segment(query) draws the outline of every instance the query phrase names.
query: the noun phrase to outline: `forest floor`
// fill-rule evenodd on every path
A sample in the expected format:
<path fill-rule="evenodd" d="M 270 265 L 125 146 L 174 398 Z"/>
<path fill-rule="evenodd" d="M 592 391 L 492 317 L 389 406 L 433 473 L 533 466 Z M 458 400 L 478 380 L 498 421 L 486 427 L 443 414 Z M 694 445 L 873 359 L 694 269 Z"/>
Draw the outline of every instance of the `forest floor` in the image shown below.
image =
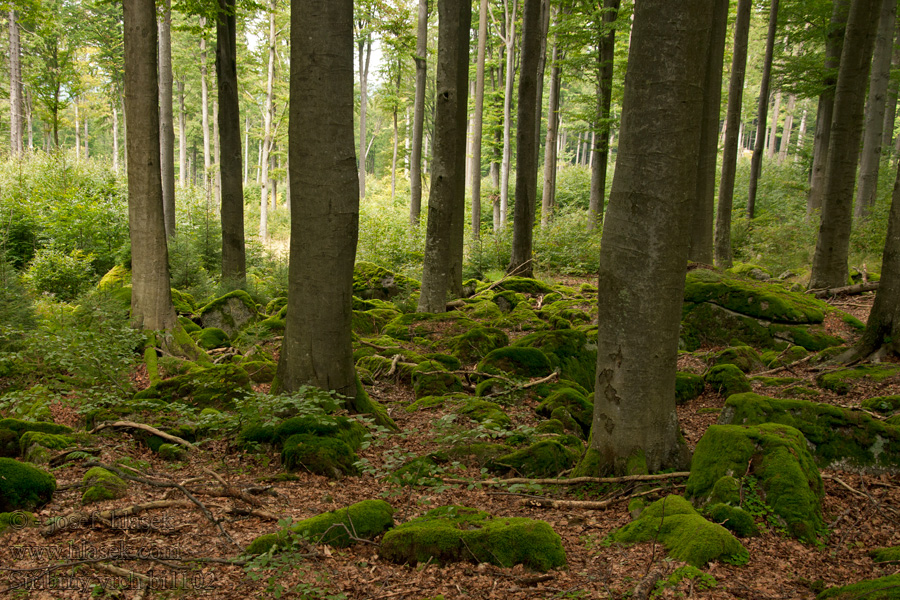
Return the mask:
<path fill-rule="evenodd" d="M 665 578 L 684 564 L 668 559 L 661 544 L 645 543 L 630 547 L 604 546 L 603 537 L 630 521 L 626 501 L 613 502 L 607 510 L 541 508 L 525 504 L 530 496 L 586 500 L 628 496 L 643 489 L 660 488 L 650 498 L 683 491 L 683 479 L 624 486 L 510 486 L 453 484 L 397 487 L 386 477 L 404 457 L 431 452 L 446 438 L 447 409 L 437 408 L 409 413 L 402 409 L 415 399 L 409 384 L 380 379 L 368 392 L 386 406 L 402 432 L 377 437 L 358 455 L 370 465 L 362 475 L 335 480 L 299 471 L 293 481 L 280 480 L 279 454 L 242 454 L 227 439 L 205 443 L 185 461 L 168 463 L 120 429 L 95 436 L 100 452 L 96 460 L 107 465 L 124 454 L 150 463 L 149 473 L 155 480 L 215 484 L 217 476 L 234 488 L 257 488 L 258 508 L 231 497 L 197 496 L 234 543 L 195 507 L 178 505 L 145 512 L 127 522 L 103 524 L 94 520 L 44 536 L 39 528 L 23 528 L 3 534 L 0 566 L 38 570 L 6 573 L 0 580 L 0 598 L 195 598 L 240 599 L 282 597 L 417 600 L 441 595 L 445 598 L 628 598 L 639 583 L 653 571 L 662 570 Z M 377 544 L 360 543 L 343 550 L 329 547 L 299 548 L 266 565 L 247 566 L 181 561 L 193 557 L 233 559 L 257 536 L 279 530 L 277 519 L 299 520 L 375 497 L 393 505 L 395 522 L 404 522 L 434 507 L 455 504 L 484 510 L 496 516 L 520 516 L 546 520 L 562 538 L 569 568 L 544 574 L 483 564 L 402 566 L 381 559 Z M 803 544 L 771 529 L 743 541 L 751 556 L 746 566 L 712 563 L 703 570 L 710 578 L 689 578 L 657 592 L 658 598 L 760 599 L 812 599 L 825 588 L 900 572 L 900 565 L 875 565 L 866 552 L 872 548 L 900 545 L 900 476 L 865 476 L 826 470 L 824 511 L 828 532 L 817 544 Z M 185 501 L 179 490 L 130 482 L 127 497 L 82 508 L 80 483 L 87 468 L 75 461 L 55 472 L 60 489 L 37 516 L 41 519 L 162 500 Z M 708 389 L 702 395 L 677 409 L 686 440 L 693 448 L 708 426 L 715 422 L 726 398 Z M 841 396 L 825 392 L 818 401 L 853 407 L 866 397 L 900 393 L 900 382 L 895 379 Z M 504 407 L 516 425 L 534 425 L 536 401 Z M 116 591 L 109 578 L 124 577 L 131 570 L 153 577 L 154 590 L 148 591 L 142 581 L 131 581 L 135 589 Z M 865 320 L 872 298 L 859 296 L 839 307 Z M 79 417 L 71 407 L 57 403 L 53 415 L 57 422 L 79 427 Z M 459 466 L 443 476 L 477 482 L 485 477 L 478 468 Z M 166 555 L 170 560 L 99 560 L 121 552 Z M 106 578 L 105 592 L 58 589 L 63 585 L 99 582 Z M 692 357 L 680 360 L 679 369 L 703 372 L 704 363 Z M 812 381 L 817 373 L 803 365 L 784 374 Z M 192 582 L 194 590 L 171 590 L 177 582 Z M 268 518 L 238 513 L 233 509 L 254 509 Z M 772 391 L 754 382 L 754 391 L 765 394 Z M 830 324 L 836 330 L 844 326 L 839 321 Z M 40 570 L 55 565 L 50 575 Z"/>

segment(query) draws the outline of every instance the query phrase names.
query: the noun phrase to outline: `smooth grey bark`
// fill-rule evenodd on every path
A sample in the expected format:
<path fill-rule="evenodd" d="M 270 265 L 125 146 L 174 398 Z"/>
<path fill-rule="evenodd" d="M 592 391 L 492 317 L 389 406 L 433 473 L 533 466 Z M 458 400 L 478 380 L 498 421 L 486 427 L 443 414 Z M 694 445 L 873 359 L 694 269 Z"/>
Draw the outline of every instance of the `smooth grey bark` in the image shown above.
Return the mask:
<path fill-rule="evenodd" d="M 291 0 L 291 49 L 289 141 L 289 167 L 292 192 L 288 309 L 275 389 L 292 393 L 305 384 L 335 391 L 352 399 L 357 398 L 357 381 L 352 357 L 351 332 L 352 277 L 358 233 L 359 194 L 353 131 L 354 85 L 352 25 L 353 5 L 352 0 Z"/>
<path fill-rule="evenodd" d="M 368 152 L 367 137 L 368 87 L 368 77 L 372 51 L 372 38 L 367 35 L 361 37 L 357 42 L 358 51 L 360 95 L 359 130 L 359 187 L 360 197 L 364 200 L 366 193 L 366 165 Z"/>
<path fill-rule="evenodd" d="M 178 117 L 179 125 L 179 185 L 180 189 L 185 189 L 187 185 L 188 174 L 187 163 L 187 139 L 186 120 L 185 97 L 185 82 L 183 76 L 177 80 L 177 89 L 179 101 L 179 113 Z"/>
<path fill-rule="evenodd" d="M 759 94 L 757 117 L 757 133 L 755 146 L 751 161 L 751 167 L 748 190 L 747 217 L 752 220 L 755 216 L 755 207 L 758 183 L 760 177 L 765 140 L 765 131 L 768 113 L 770 80 L 774 50 L 774 45 L 777 28 L 777 19 L 779 4 L 779 0 L 771 0 L 769 18 L 769 23 L 766 41 L 766 48 Z"/>
<path fill-rule="evenodd" d="M 788 154 L 792 132 L 795 108 L 796 106 L 796 96 L 790 93 L 785 113 L 785 119 L 782 130 L 782 136 L 778 159 L 779 163 L 783 163 L 786 159 Z"/>
<path fill-rule="evenodd" d="M 675 409 L 675 379 L 680 321 L 689 239 L 690 216 L 695 202 L 698 157 L 700 152 L 699 124 L 703 114 L 707 58 L 714 0 L 685 0 L 674 4 L 667 0 L 643 0 L 636 2 L 627 69 L 616 167 L 601 245 L 598 302 L 598 358 L 590 456 L 584 462 L 603 473 L 624 473 L 629 458 L 643 458 L 650 472 L 687 466 L 690 454 L 681 436 Z"/>
<path fill-rule="evenodd" d="M 23 116 L 24 108 L 23 104 L 21 62 L 21 49 L 19 27 L 15 9 L 10 9 L 8 14 L 9 28 L 10 85 L 10 107 L 11 117 L 10 134 L 11 153 L 15 156 L 20 156 L 24 153 L 23 132 Z"/>
<path fill-rule="evenodd" d="M 823 88 L 818 100 L 813 152 L 813 162 L 810 174 L 810 186 L 807 203 L 807 213 L 811 214 L 822 209 L 825 183 L 825 173 L 830 142 L 831 128 L 834 106 L 834 92 L 844 41 L 844 35 L 851 0 L 834 0 L 832 14 L 825 40 L 825 76 L 823 82 Z"/>
<path fill-rule="evenodd" d="M 157 60 L 157 37 L 156 8 L 154 0 L 124 0 L 125 113 L 129 124 L 126 140 L 128 146 L 127 163 L 128 185 L 129 225 L 132 253 L 132 290 L 131 299 L 132 323 L 136 328 L 155 331 L 172 329 L 177 321 L 171 297 L 166 237 L 163 212 L 160 158 Z"/>
<path fill-rule="evenodd" d="M 268 238 L 268 229 L 269 157 L 273 144 L 274 96 L 275 63 L 276 41 L 276 31 L 275 16 L 277 5 L 277 0 L 269 0 L 268 58 L 267 78 L 266 91 L 266 102 L 264 110 L 264 124 L 263 137 L 260 148 L 260 184 L 261 188 L 260 199 L 260 211 L 259 238 L 265 242 Z"/>
<path fill-rule="evenodd" d="M 900 92 L 900 79 L 894 78 L 890 78 L 887 94 L 885 117 L 883 128 L 882 151 L 882 159 L 888 159 L 892 155 L 897 104 L 898 102 L 898 92 Z M 895 42 L 893 50 L 891 65 L 891 71 L 900 70 L 900 47 Z M 894 35 L 896 40 L 900 40 L 900 21 L 898 21 Z"/>
<path fill-rule="evenodd" d="M 235 0 L 218 0 L 216 62 L 218 93 L 218 144 L 220 156 L 222 253 L 222 280 L 226 287 L 233 289 L 243 288 L 246 284 L 246 261 L 244 227 L 244 203 L 242 177 L 241 131 L 236 56 L 236 29 Z"/>
<path fill-rule="evenodd" d="M 714 259 L 714 245 L 713 226 L 715 210 L 716 180 L 723 66 L 726 41 L 729 0 L 714 0 L 714 11 L 711 22 L 710 45 L 707 56 L 703 118 L 700 124 L 700 151 L 697 167 L 697 204 L 692 214 L 690 244 L 688 258 L 693 261 L 711 265 Z"/>
<path fill-rule="evenodd" d="M 591 162 L 591 187 L 589 205 L 588 229 L 591 230 L 602 224 L 609 152 L 611 126 L 610 125 L 611 102 L 615 48 L 615 25 L 621 0 L 604 0 L 603 8 L 602 27 L 599 33 L 598 59 L 597 113 L 599 122 Z"/>
<path fill-rule="evenodd" d="M 505 19 L 505 31 L 501 38 L 505 46 L 506 57 L 503 117 L 504 121 L 503 132 L 503 149 L 500 173 L 500 192 L 499 225 L 503 227 L 507 220 L 512 147 L 511 143 L 512 121 L 512 105 L 514 86 L 516 47 L 516 28 L 518 0 L 503 0 Z"/>
<path fill-rule="evenodd" d="M 422 171 L 422 151 L 424 127 L 425 105 L 425 99 L 427 83 L 427 45 L 428 23 L 428 0 L 419 0 L 418 5 L 416 50 L 415 63 L 416 70 L 413 124 L 413 131 L 411 143 L 410 172 L 410 190 L 411 194 L 410 213 L 410 225 L 414 227 L 418 225 L 420 220 L 423 176 Z"/>
<path fill-rule="evenodd" d="M 160 111 L 159 115 L 161 164 L 161 175 L 166 233 L 168 237 L 174 235 L 176 228 L 175 201 L 174 154 L 173 82 L 171 36 L 171 0 L 163 0 L 158 24 L 159 38 L 158 48 L 159 90 Z"/>
<path fill-rule="evenodd" d="M 465 212 L 465 160 L 469 35 L 471 19 L 471 3 L 467 0 L 438 0 L 439 39 L 438 43 L 435 116 L 432 167 L 432 182 L 429 199 L 421 292 L 417 312 L 437 313 L 445 312 L 448 292 L 461 287 L 462 274 L 456 270 L 461 261 Z"/>
<path fill-rule="evenodd" d="M 399 142 L 398 108 L 395 103 L 392 110 L 393 132 L 391 174 L 391 197 L 392 203 L 395 198 L 396 192 L 396 182 Z M 395 91 L 398 97 L 400 97 L 402 79 L 401 79 L 402 71 L 399 64 Z"/>
<path fill-rule="evenodd" d="M 208 87 L 208 78 L 207 55 L 205 34 L 201 30 L 200 44 L 201 99 L 201 115 L 203 139 L 204 166 L 203 183 L 203 188 L 209 192 L 210 188 L 210 180 L 212 161 L 209 116 Z M 200 24 L 201 29 L 205 28 L 206 22 L 205 17 L 200 17 Z"/>
<path fill-rule="evenodd" d="M 782 94 L 780 90 L 775 91 L 772 114 L 771 125 L 769 128 L 769 134 L 766 157 L 770 160 L 774 160 L 778 152 L 778 121 L 780 114 L 782 98 Z"/>
<path fill-rule="evenodd" d="M 561 84 L 561 70 L 558 60 L 559 56 L 558 35 L 554 34 L 551 55 L 551 69 L 549 91 L 547 119 L 547 132 L 545 140 L 543 174 L 543 182 L 540 225 L 545 228 L 549 222 L 554 203 L 557 168 L 557 140 L 559 121 L 559 104 Z"/>
<path fill-rule="evenodd" d="M 517 119 L 517 159 L 513 237 L 510 262 L 507 268 L 507 273 L 533 278 L 533 263 L 532 258 L 538 170 L 537 159 L 538 133 L 535 125 L 539 118 L 537 103 L 537 83 L 539 67 L 542 30 L 541 0 L 524 0 L 523 9 L 521 62 L 519 77 Z"/>
<path fill-rule="evenodd" d="M 743 91 L 746 69 L 752 0 L 738 0 L 736 19 L 734 29 L 734 39 L 728 101 L 726 111 L 725 134 L 722 163 L 718 195 L 718 203 L 715 229 L 714 258 L 716 266 L 723 268 L 731 268 L 733 260 L 731 241 L 731 226 L 738 146 L 743 134 L 741 120 Z"/>
<path fill-rule="evenodd" d="M 485 70 L 488 10 L 488 0 L 480 0 L 479 21 L 476 64 L 476 72 L 473 123 L 471 201 L 472 210 L 471 225 L 473 239 L 480 240 L 481 218 L 481 170 L 484 106 L 485 84 Z"/>
<path fill-rule="evenodd" d="M 117 103 L 115 100 L 112 105 L 113 119 L 112 118 L 113 124 L 112 130 L 113 136 L 113 170 L 118 176 L 119 170 L 119 157 L 118 112 Z"/>
<path fill-rule="evenodd" d="M 834 107 L 827 163 L 821 220 L 809 284 L 811 289 L 832 288 L 844 285 L 848 278 L 848 260 L 854 187 L 859 158 L 865 98 L 879 11 L 883 0 L 853 0 L 848 17 L 845 39 L 835 91 Z"/>
<path fill-rule="evenodd" d="M 861 220 L 867 217 L 876 200 L 878 188 L 879 168 L 881 161 L 883 131 L 894 42 L 894 33 L 897 21 L 897 0 L 882 0 L 872 62 L 868 96 L 865 107 L 865 119 L 862 150 L 860 162 L 855 216 Z"/>

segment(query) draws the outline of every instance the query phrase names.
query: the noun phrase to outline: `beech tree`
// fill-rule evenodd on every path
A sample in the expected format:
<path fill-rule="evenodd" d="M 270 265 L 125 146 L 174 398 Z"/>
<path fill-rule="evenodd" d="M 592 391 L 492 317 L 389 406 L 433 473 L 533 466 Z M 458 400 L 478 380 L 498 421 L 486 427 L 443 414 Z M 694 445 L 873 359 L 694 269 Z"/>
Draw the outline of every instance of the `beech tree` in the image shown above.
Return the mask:
<path fill-rule="evenodd" d="M 765 133 L 769 102 L 769 91 L 775 39 L 777 29 L 779 0 L 770 0 L 769 26 L 766 41 L 766 48 L 759 94 L 757 117 L 757 134 L 751 162 L 747 208 L 747 216 L 752 220 L 755 216 L 755 204 L 765 142 L 766 138 Z M 777 123 L 777 111 L 774 119 Z"/>
<path fill-rule="evenodd" d="M 675 378 L 678 340 L 689 237 L 689 220 L 696 201 L 697 164 L 700 148 L 699 123 L 703 115 L 704 87 L 714 0 L 686 0 L 675 4 L 665 0 L 642 0 L 635 4 L 616 168 L 601 245 L 598 304 L 598 360 L 594 404 L 591 451 L 582 464 L 581 471 L 624 472 L 628 459 L 641 457 L 650 471 L 687 466 L 690 454 L 680 436 L 675 407 Z"/>
<path fill-rule="evenodd" d="M 163 204 L 167 237 L 174 235 L 176 227 L 175 205 L 174 152 L 173 94 L 173 82 L 171 36 L 171 0 L 163 0 L 158 24 L 159 32 L 158 50 L 159 70 L 160 135 L 161 163 L 161 175 L 163 194 Z"/>
<path fill-rule="evenodd" d="M 24 152 L 23 133 L 23 103 L 22 82 L 20 36 L 16 10 L 11 7 L 8 12 L 10 72 L 10 111 L 11 115 L 10 124 L 10 138 L 11 154 L 20 155 Z"/>
<path fill-rule="evenodd" d="M 472 237 L 476 240 L 480 238 L 481 218 L 481 166 L 485 86 L 485 65 L 487 40 L 488 0 L 480 0 L 478 36 L 477 47 L 475 93 L 473 113 L 473 131 L 471 169 Z"/>
<path fill-rule="evenodd" d="M 410 215 L 410 222 L 412 226 L 418 225 L 421 211 L 422 183 L 422 148 L 425 114 L 425 103 L 427 68 L 428 0 L 418 0 L 415 64 L 416 71 L 413 128 L 411 144 L 410 171 L 410 190 L 411 194 Z"/>

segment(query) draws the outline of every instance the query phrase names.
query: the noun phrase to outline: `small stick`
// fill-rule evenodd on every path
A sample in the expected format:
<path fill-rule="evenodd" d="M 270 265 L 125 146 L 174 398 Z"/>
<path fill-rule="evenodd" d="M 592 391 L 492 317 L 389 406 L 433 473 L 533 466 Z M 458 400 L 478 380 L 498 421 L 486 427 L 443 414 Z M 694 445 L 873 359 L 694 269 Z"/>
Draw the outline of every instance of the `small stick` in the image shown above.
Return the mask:
<path fill-rule="evenodd" d="M 442 478 L 442 482 L 453 484 L 468 484 L 501 485 L 524 484 L 551 485 L 574 485 L 586 483 L 619 483 L 639 481 L 655 481 L 688 477 L 691 472 L 674 472 L 670 473 L 651 475 L 634 475 L 602 478 L 585 476 L 566 479 L 535 479 L 521 478 L 497 479 L 480 481 L 463 479 Z"/>
<path fill-rule="evenodd" d="M 524 506 L 547 508 L 564 509 L 571 508 L 589 510 L 605 510 L 611 505 L 616 502 L 632 499 L 664 491 L 664 488 L 654 488 L 654 489 L 619 498 L 601 501 L 589 501 L 557 500 L 546 498 L 523 498 L 519 503 Z"/>
<path fill-rule="evenodd" d="M 112 427 L 115 428 L 129 428 L 142 430 L 158 436 L 171 442 L 177 444 L 182 445 L 190 449 L 194 448 L 194 445 L 180 437 L 169 434 L 149 425 L 128 421 L 118 421 L 114 422 L 103 422 L 88 433 L 93 434 L 103 429 Z"/>

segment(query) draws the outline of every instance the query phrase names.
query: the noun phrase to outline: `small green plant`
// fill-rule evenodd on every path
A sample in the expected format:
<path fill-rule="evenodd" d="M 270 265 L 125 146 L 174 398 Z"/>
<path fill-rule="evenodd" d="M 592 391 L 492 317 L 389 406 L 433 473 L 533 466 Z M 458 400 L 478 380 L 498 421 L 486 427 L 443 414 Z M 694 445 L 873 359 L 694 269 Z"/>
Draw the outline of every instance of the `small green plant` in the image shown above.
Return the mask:
<path fill-rule="evenodd" d="M 667 579 L 658 581 L 655 588 L 651 594 L 651 598 L 661 598 L 666 590 L 675 590 L 675 597 L 685 597 L 685 592 L 681 590 L 687 585 L 687 595 L 690 596 L 693 592 L 710 590 L 715 588 L 718 583 L 714 577 L 693 566 L 688 565 L 676 569 Z"/>
<path fill-rule="evenodd" d="M 51 247 L 38 250 L 23 276 L 24 283 L 36 294 L 51 294 L 64 301 L 71 301 L 78 297 L 93 281 L 96 277 L 92 265 L 94 255 L 85 253 L 81 250 L 73 250 L 70 254 Z"/>
<path fill-rule="evenodd" d="M 774 531 L 778 532 L 784 535 L 788 534 L 785 526 L 772 509 L 761 497 L 758 486 L 758 482 L 756 478 L 748 475 L 741 479 L 742 499 L 741 507 L 753 516 L 756 520 L 760 520 L 764 521 L 760 527 L 763 532 L 767 525 Z"/>

